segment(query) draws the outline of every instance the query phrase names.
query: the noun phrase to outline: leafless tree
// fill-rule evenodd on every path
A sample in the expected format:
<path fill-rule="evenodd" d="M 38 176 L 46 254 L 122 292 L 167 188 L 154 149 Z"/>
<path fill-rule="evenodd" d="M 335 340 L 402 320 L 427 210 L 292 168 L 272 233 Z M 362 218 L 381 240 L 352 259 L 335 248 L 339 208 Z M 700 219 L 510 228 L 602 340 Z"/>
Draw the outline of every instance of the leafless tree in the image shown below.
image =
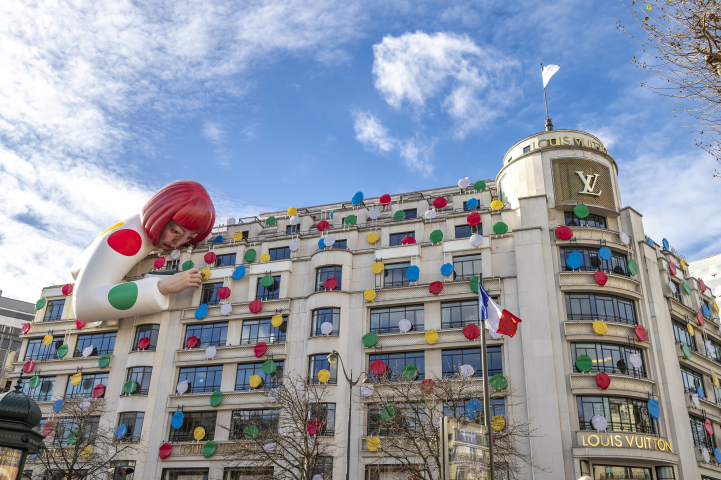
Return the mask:
<path fill-rule="evenodd" d="M 676 99 L 675 115 L 689 119 L 688 129 L 697 136 L 696 144 L 708 152 L 721 163 L 721 59 L 721 3 L 716 0 L 655 0 L 639 1 L 619 0 L 633 16 L 643 35 L 634 34 L 616 19 L 617 27 L 642 44 L 644 53 L 650 53 L 655 60 L 647 61 L 647 56 L 633 57 L 631 63 L 652 73 L 660 82 L 642 82 L 641 85 L 661 95 Z M 721 176 L 718 170 L 714 176 Z"/>
<path fill-rule="evenodd" d="M 296 374 L 286 374 L 279 386 L 268 390 L 268 401 L 264 408 L 279 410 L 278 416 L 262 424 L 234 426 L 231 430 L 231 436 L 241 440 L 240 448 L 230 454 L 224 466 L 230 468 L 247 469 L 243 478 L 253 477 L 261 479 L 286 480 L 312 480 L 315 475 L 319 474 L 328 479 L 330 472 L 325 471 L 340 448 L 333 440 L 334 425 L 329 421 L 325 405 L 328 397 L 327 386 L 318 384 L 308 384 L 305 378 Z"/>
<path fill-rule="evenodd" d="M 363 408 L 368 417 L 366 448 L 372 451 L 377 448 L 378 463 L 390 465 L 399 479 L 416 478 L 430 480 L 440 480 L 442 476 L 442 451 L 440 442 L 441 426 L 444 415 L 455 418 L 462 422 L 483 423 L 482 411 L 468 406 L 473 399 L 482 402 L 483 388 L 481 379 L 477 377 L 466 377 L 458 372 L 449 377 L 432 377 L 422 381 L 409 381 L 399 376 L 374 378 L 372 394 L 363 399 Z M 525 478 L 524 464 L 543 470 L 522 447 L 522 439 L 537 436 L 537 431 L 532 425 L 532 420 L 523 420 L 512 414 L 512 409 L 521 403 L 515 401 L 514 391 L 506 385 L 505 389 L 491 392 L 494 451 L 494 464 L 498 470 L 504 470 L 509 480 Z"/>
<path fill-rule="evenodd" d="M 45 448 L 35 458 L 28 458 L 26 469 L 32 468 L 32 479 L 95 480 L 107 480 L 108 470 L 116 462 L 135 460 L 148 449 L 142 442 L 127 442 L 117 438 L 115 429 L 103 425 L 113 425 L 113 421 L 108 422 L 105 416 L 105 399 L 91 399 L 81 399 L 65 400 L 62 410 L 53 417 L 45 420 L 40 427 L 40 431 L 45 437 L 44 442 Z"/>

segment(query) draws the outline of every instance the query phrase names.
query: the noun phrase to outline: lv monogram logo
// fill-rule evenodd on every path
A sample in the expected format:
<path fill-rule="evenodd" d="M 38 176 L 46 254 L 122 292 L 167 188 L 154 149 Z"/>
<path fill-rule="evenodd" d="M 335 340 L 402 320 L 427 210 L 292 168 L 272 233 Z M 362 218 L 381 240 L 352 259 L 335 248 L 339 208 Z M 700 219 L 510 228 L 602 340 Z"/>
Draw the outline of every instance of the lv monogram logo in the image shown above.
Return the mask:
<path fill-rule="evenodd" d="M 602 191 L 596 192 L 598 193 L 593 192 L 598 178 L 600 174 L 594 174 L 584 175 L 584 171 L 575 171 L 581 179 L 584 185 L 584 189 L 577 193 L 597 196 L 601 196 Z"/>

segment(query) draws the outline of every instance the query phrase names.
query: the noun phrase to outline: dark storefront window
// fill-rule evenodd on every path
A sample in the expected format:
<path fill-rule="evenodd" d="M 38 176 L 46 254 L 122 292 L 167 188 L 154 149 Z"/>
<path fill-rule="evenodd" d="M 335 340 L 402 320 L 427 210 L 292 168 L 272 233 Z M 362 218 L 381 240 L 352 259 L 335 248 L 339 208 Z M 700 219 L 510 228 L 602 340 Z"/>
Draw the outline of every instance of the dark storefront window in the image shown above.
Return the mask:
<path fill-rule="evenodd" d="M 601 259 L 598 255 L 599 249 L 594 248 L 578 247 L 571 248 L 561 247 L 560 250 L 562 271 L 573 271 L 566 263 L 568 256 L 574 252 L 578 252 L 581 256 L 583 260 L 582 265 L 576 270 L 593 272 L 601 270 L 607 273 L 612 273 L 620 275 L 628 276 L 627 269 L 627 256 L 613 251 L 611 258 L 607 260 Z"/>
<path fill-rule="evenodd" d="M 203 427 L 205 431 L 205 435 L 200 441 L 206 441 L 213 440 L 215 431 L 217 412 L 185 412 L 183 422 L 179 430 L 171 427 L 170 438 L 170 442 L 186 442 L 195 441 L 193 434 L 196 428 Z"/>
<path fill-rule="evenodd" d="M 450 302 L 441 304 L 441 329 L 452 328 L 461 328 L 471 323 L 479 325 L 479 308 L 477 299 L 472 301 Z"/>
<path fill-rule="evenodd" d="M 635 368 L 632 364 L 629 359 L 632 354 L 640 354 L 641 350 L 624 345 L 597 343 L 572 343 L 572 359 L 574 363 L 574 372 L 580 372 L 575 365 L 576 359 L 582 355 L 588 355 L 593 363 L 591 372 L 595 373 L 602 372 L 627 375 L 646 378 L 645 365 L 642 354 L 641 356 L 641 367 Z"/>
<path fill-rule="evenodd" d="M 374 333 L 395 333 L 399 332 L 398 323 L 405 318 L 411 322 L 411 331 L 423 331 L 424 327 L 424 306 L 422 305 L 412 305 L 395 307 L 372 309 L 370 315 L 370 331 Z"/>
<path fill-rule="evenodd" d="M 369 356 L 369 365 L 377 360 L 382 360 L 387 367 L 386 373 L 382 374 L 392 380 L 398 380 L 402 379 L 402 371 L 405 366 L 412 363 L 417 368 L 418 374 L 415 380 L 423 380 L 425 377 L 425 354 L 422 352 L 404 352 L 384 354 L 375 354 Z M 371 377 L 375 379 L 376 375 L 371 373 Z M 367 370 L 370 371 L 370 366 Z"/>
<path fill-rule="evenodd" d="M 591 422 L 592 418 L 597 415 L 603 416 L 607 421 L 609 431 L 635 432 L 649 434 L 655 434 L 654 423 L 649 414 L 646 401 L 627 398 L 592 396 L 578 396 L 577 402 L 580 430 L 595 430 Z"/>
<path fill-rule="evenodd" d="M 474 377 L 482 377 L 482 366 L 480 360 L 480 348 L 466 348 L 464 349 L 443 350 L 442 355 L 442 359 L 443 377 L 449 377 L 458 373 L 459 366 L 464 365 L 470 365 L 475 371 Z M 501 346 L 487 346 L 488 372 L 489 376 L 503 373 L 502 362 Z"/>
<path fill-rule="evenodd" d="M 635 312 L 634 301 L 629 299 L 612 295 L 604 295 L 589 293 L 565 293 L 567 320 L 602 320 L 636 325 L 637 321 Z"/>

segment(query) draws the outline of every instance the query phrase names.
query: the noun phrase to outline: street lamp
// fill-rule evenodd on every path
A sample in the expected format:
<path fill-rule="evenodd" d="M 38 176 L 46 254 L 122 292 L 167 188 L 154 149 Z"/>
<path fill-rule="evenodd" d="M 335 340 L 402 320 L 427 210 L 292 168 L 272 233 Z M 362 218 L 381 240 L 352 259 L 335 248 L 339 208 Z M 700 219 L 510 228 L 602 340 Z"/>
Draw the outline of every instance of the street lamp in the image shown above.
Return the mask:
<path fill-rule="evenodd" d="M 339 353 L 335 349 L 327 357 L 329 364 L 334 365 L 340 360 L 341 366 L 345 377 L 349 384 L 349 408 L 347 430 L 346 470 L 346 480 L 349 480 L 350 464 L 349 460 L 350 456 L 351 421 L 352 403 L 352 388 L 359 383 L 361 376 L 366 376 L 366 377 L 362 384 L 366 385 L 370 383 L 370 380 L 364 371 L 354 380 L 352 378 L 352 369 L 350 377 L 346 372 L 343 361 Z"/>
<path fill-rule="evenodd" d="M 3 459 L 2 469 L 9 479 L 21 479 L 28 453 L 38 454 L 44 446 L 42 442 L 43 436 L 32 429 L 39 426 L 42 416 L 41 410 L 33 399 L 25 395 L 21 389 L 21 377 L 17 382 L 15 389 L 0 395 L 0 455 Z"/>

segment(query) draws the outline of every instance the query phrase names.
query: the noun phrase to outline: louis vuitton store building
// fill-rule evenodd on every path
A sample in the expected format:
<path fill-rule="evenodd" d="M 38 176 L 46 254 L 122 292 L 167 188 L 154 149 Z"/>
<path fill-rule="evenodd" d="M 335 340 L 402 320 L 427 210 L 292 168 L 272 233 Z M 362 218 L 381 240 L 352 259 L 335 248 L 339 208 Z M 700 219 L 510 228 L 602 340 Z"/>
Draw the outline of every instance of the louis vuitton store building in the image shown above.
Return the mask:
<path fill-rule="evenodd" d="M 515 338 L 489 339 L 489 372 L 504 374 L 522 402 L 498 401 L 495 413 L 531 420 L 539 436 L 521 439 L 521 448 L 532 455 L 538 468 L 527 467 L 524 478 L 540 480 L 576 479 L 721 480 L 721 388 L 721 339 L 718 316 L 710 290 L 690 275 L 685 260 L 660 239 L 647 239 L 640 213 L 622 203 L 617 164 L 597 138 L 581 131 L 559 130 L 529 136 L 508 150 L 496 179 L 373 198 L 354 205 L 349 197 L 333 204 L 298 209 L 297 224 L 283 210 L 223 224 L 205 242 L 173 259 L 170 252 L 155 252 L 129 272 L 129 279 L 145 276 L 160 255 L 166 258 L 164 269 L 175 269 L 189 260 L 202 267 L 209 250 L 217 254 L 202 288 L 172 297 L 170 310 L 161 314 L 113 320 L 77 330 L 70 300 L 59 285 L 43 288 L 44 302 L 23 341 L 18 360 L 6 366 L 11 377 L 18 377 L 25 362 L 33 359 L 43 380 L 24 390 L 39 403 L 45 418 L 51 418 L 53 401 L 87 395 L 102 382 L 110 427 L 127 426 L 126 441 L 144 441 L 148 454 L 135 460 L 136 479 L 241 479 L 243 474 L 228 465 L 225 454 L 243 448 L 243 429 L 254 422 L 278 417 L 264 390 L 290 371 L 316 381 L 321 368 L 330 370 L 330 392 L 323 410 L 323 432 L 340 447 L 318 473 L 326 480 L 345 478 L 347 448 L 352 480 L 373 480 L 384 460 L 368 448 L 367 437 L 375 435 L 373 415 L 361 408 L 356 386 L 352 411 L 348 409 L 348 381 L 326 360 L 330 351 L 339 351 L 347 370 L 368 372 L 370 363 L 382 359 L 392 370 L 414 363 L 420 378 L 443 374 L 457 362 L 480 367 L 478 344 L 463 338 L 462 327 L 478 321 L 477 295 L 468 287 L 471 278 L 482 275 L 486 289 L 505 308 L 523 320 Z M 259 385 L 248 380 L 252 375 L 266 376 L 261 367 L 270 354 L 279 370 Z M 367 348 L 360 339 L 371 331 L 379 337 L 378 345 Z M 212 439 L 218 448 L 207 458 L 200 446 Z M 68 379 L 82 367 L 84 381 L 74 387 Z M 65 342 L 73 354 L 59 358 L 54 351 Z M 178 409 L 185 413 L 179 429 L 170 420 Z M 268 346 L 264 358 L 258 358 L 254 347 L 262 341 Z M 222 391 L 222 403 L 211 406 L 211 394 Z M 435 343 L 426 342 L 425 331 L 438 331 Z M 167 442 L 172 446 L 160 459 L 157 447 Z M 96 357 L 107 354 L 112 360 L 101 368 Z M 376 275 L 371 266 L 381 260 L 386 269 Z M 132 393 L 123 390 L 129 379 L 138 383 Z M 421 271 L 414 281 L 407 273 L 413 265 Z M 454 273 L 443 276 L 441 266 L 451 263 Z M 218 291 L 229 286 L 231 296 L 220 299 Z M 88 358 L 81 354 L 90 344 L 97 348 Z M 284 324 L 275 327 L 272 317 L 281 313 Z M 412 325 L 406 333 L 400 332 L 400 320 Z M 242 264 L 245 274 L 237 279 L 232 275 Z M 48 345 L 42 339 L 50 333 L 56 340 Z M 324 220 L 330 225 L 322 233 L 317 226 Z M 350 414 L 350 445 L 345 444 Z M 261 299 L 262 311 L 249 306 Z M 273 284 L 260 280 L 271 272 Z M 200 426 L 204 438 L 193 438 Z M 443 240 L 430 236 L 439 229 Z M 181 395 L 177 384 L 187 381 Z M 442 289 L 428 287 L 441 281 Z"/>

